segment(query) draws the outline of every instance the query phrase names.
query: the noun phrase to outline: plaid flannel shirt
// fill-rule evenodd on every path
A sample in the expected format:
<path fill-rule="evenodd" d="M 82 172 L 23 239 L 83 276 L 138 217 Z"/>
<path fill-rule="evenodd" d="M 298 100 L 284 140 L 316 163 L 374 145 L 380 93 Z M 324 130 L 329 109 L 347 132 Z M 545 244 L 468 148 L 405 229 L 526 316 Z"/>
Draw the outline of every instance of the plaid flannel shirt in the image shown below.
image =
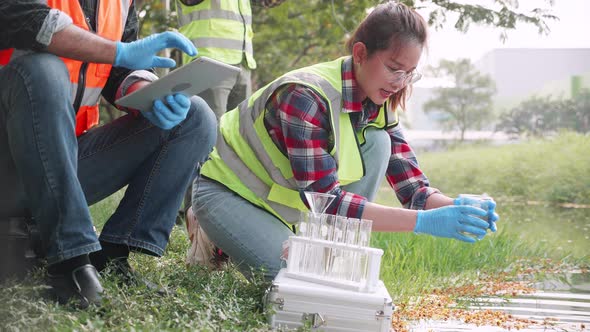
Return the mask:
<path fill-rule="evenodd" d="M 299 84 L 286 84 L 273 93 L 266 106 L 267 111 L 264 120 L 266 128 L 274 142 L 289 159 L 298 188 L 304 202 L 303 191 L 313 191 L 333 194 L 337 197 L 326 212 L 360 219 L 367 200 L 365 197 L 343 190 L 338 179 L 337 161 L 329 153 L 334 145 L 334 137 L 331 128 L 327 101 L 311 89 Z M 427 197 L 439 190 L 429 187 L 429 181 L 420 169 L 415 155 L 403 135 L 401 126 L 386 129 L 391 139 L 391 155 L 385 176 L 404 207 L 423 210 Z M 342 104 L 341 112 L 349 113 L 355 130 L 359 131 L 368 124 L 375 121 L 380 107 L 367 98 L 361 100 L 360 93 L 352 67 L 352 60 L 349 58 L 342 62 Z"/>

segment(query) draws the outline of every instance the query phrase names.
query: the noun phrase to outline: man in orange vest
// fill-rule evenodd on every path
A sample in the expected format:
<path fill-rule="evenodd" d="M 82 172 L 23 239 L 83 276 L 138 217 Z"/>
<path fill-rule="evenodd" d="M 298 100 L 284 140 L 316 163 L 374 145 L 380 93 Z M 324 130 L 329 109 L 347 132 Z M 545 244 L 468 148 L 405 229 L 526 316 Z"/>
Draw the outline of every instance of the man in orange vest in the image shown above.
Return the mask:
<path fill-rule="evenodd" d="M 216 140 L 216 118 L 203 99 L 176 94 L 154 101 L 152 109 L 134 110 L 112 122 L 98 128 L 98 102 L 101 95 L 116 107 L 115 100 L 156 79 L 151 67 L 174 67 L 173 59 L 157 57 L 157 52 L 175 46 L 191 56 L 198 52 L 193 44 L 179 33 L 167 32 L 137 40 L 138 24 L 133 0 L 44 0 L 16 0 L 0 2 L 0 143 L 0 223 L 11 217 L 31 216 L 38 225 L 43 253 L 47 261 L 48 281 L 61 304 L 73 299 L 80 308 L 100 302 L 103 291 L 97 273 L 109 266 L 128 284 L 141 281 L 128 264 L 129 251 L 159 256 L 163 254 L 185 190 L 198 171 L 197 165 L 205 161 Z M 104 226 L 98 239 L 94 231 L 88 207 L 126 186 L 125 194 L 116 210 Z"/>

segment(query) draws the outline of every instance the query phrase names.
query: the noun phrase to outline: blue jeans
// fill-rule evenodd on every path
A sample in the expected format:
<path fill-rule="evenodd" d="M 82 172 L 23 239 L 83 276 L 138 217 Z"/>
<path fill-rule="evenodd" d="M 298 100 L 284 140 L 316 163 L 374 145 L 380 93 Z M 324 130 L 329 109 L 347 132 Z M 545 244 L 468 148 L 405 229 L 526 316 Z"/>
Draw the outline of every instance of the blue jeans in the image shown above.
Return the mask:
<path fill-rule="evenodd" d="M 293 234 L 291 230 L 277 218 L 265 210 L 259 208 L 216 181 L 205 178 L 198 178 L 193 185 L 193 210 L 202 228 L 213 243 L 229 256 L 245 276 L 250 277 L 252 270 L 264 269 L 264 277 L 269 280 L 274 278 L 281 267 L 281 259 L 282 243 Z M 342 187 L 344 190 L 364 196 L 370 201 L 374 200 L 385 174 L 391 152 L 391 144 L 389 136 L 384 130 L 368 129 L 366 133 L 366 143 L 360 148 L 366 167 L 366 174 L 361 180 Z"/>
<path fill-rule="evenodd" d="M 170 130 L 163 130 L 152 125 L 141 116 L 126 115 L 106 125 L 92 129 L 78 137 L 74 136 L 75 115 L 70 94 L 69 75 L 63 62 L 55 56 L 42 52 L 18 58 L 0 70 L 0 166 L 0 172 L 16 179 L 11 187 L 0 188 L 4 193 L 13 191 L 18 199 L 9 207 L 3 207 L 4 212 L 28 210 L 38 224 L 48 263 L 52 264 L 69 258 L 99 250 L 100 245 L 94 231 L 88 206 L 127 186 L 124 197 L 101 231 L 100 239 L 106 242 L 129 245 L 130 249 L 158 256 L 163 254 L 186 188 L 196 175 L 199 164 L 205 161 L 216 140 L 216 120 L 214 114 L 203 100 L 197 97 L 191 99 L 192 105 L 187 117 L 181 124 Z"/>

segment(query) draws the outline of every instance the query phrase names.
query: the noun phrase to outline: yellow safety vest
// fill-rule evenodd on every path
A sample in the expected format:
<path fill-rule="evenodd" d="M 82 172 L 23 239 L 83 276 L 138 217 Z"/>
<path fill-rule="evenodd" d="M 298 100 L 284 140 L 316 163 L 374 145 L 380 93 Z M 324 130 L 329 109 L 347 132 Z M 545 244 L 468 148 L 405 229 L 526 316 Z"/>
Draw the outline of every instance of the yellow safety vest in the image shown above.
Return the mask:
<path fill-rule="evenodd" d="M 198 49 L 199 56 L 205 56 L 233 65 L 240 64 L 245 57 L 247 67 L 254 70 L 257 66 L 253 56 L 252 38 L 253 38 L 251 5 L 249 0 L 205 0 L 197 5 L 187 6 L 176 0 L 180 26 L 179 31 L 192 41 Z M 184 53 L 183 58 L 184 64 L 189 62 L 193 59 Z"/>
<path fill-rule="evenodd" d="M 277 89 L 286 84 L 297 83 L 311 88 L 328 102 L 335 144 L 330 154 L 337 160 L 339 182 L 344 185 L 360 180 L 364 175 L 364 165 L 360 151 L 360 145 L 364 140 L 364 130 L 368 127 L 386 128 L 397 125 L 398 120 L 396 112 L 386 104 L 381 108 L 377 120 L 356 133 L 348 113 L 341 112 L 342 106 L 342 76 L 341 72 L 342 62 L 347 58 L 341 58 L 330 62 L 322 63 L 290 72 L 280 77 L 254 93 L 249 99 L 243 102 L 236 108 L 224 114 L 220 120 L 220 132 L 215 148 L 201 170 L 201 174 L 221 183 L 253 204 L 266 210 L 274 215 L 289 226 L 298 220 L 300 211 L 308 210 L 300 196 L 288 158 L 276 146 L 265 127 L 264 122 L 265 107 L 268 100 Z"/>

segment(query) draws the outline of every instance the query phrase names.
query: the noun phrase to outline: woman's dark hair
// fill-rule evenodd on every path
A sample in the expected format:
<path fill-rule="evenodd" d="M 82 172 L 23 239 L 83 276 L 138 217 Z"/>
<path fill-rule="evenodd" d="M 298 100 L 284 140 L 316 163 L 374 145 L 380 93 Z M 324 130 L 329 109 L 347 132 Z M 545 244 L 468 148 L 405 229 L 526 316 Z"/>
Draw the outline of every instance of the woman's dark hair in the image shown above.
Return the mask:
<path fill-rule="evenodd" d="M 373 10 L 359 25 L 345 45 L 351 54 L 353 45 L 358 42 L 362 42 L 366 47 L 369 57 L 376 51 L 389 49 L 393 46 L 396 50 L 403 47 L 409 43 L 415 43 L 425 48 L 427 41 L 427 24 L 423 17 L 414 10 L 401 3 L 391 1 L 376 6 Z M 407 86 L 390 97 L 390 101 L 394 107 L 400 106 L 404 109 L 408 87 Z"/>

